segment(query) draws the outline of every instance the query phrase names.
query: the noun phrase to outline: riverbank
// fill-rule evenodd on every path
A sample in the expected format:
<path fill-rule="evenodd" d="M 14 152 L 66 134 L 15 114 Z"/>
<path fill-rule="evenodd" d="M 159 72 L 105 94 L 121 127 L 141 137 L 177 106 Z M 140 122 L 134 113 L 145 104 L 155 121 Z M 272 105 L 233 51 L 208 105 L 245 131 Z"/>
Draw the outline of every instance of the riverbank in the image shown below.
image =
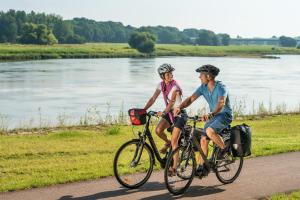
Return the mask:
<path fill-rule="evenodd" d="M 111 58 L 134 57 L 144 57 L 144 55 L 131 48 L 125 43 L 120 44 L 118 43 L 90 43 L 92 44 L 66 45 L 61 44 L 48 46 L 49 45 L 30 45 L 8 44 L 0 44 L 0 61 L 34 60 L 45 59 L 61 59 L 84 58 Z M 188 56 L 211 57 L 233 56 L 234 57 L 254 57 L 271 58 L 265 55 L 292 54 L 300 54 L 300 49 L 274 46 L 261 46 L 257 45 L 241 46 L 196 46 L 188 45 L 166 44 L 156 44 L 156 50 L 152 56 L 154 57 L 158 56 Z"/>
<path fill-rule="evenodd" d="M 91 128 L 78 127 L 62 128 L 36 134 L 28 134 L 20 135 L 16 134 L 6 135 L 0 135 L 0 171 L 1 175 L 0 184 L 0 192 L 32 188 L 77 181 L 96 179 L 113 175 L 112 162 L 115 153 L 120 146 L 125 142 L 136 137 L 132 132 L 132 126 L 115 126 L 102 126 Z M 281 153 L 285 152 L 300 151 L 300 114 L 282 115 L 272 116 L 260 119 L 235 120 L 233 125 L 244 123 L 250 125 L 253 131 L 253 142 L 252 157 L 262 156 Z M 157 141 L 159 148 L 163 143 L 154 135 L 155 141 Z M 135 132 L 143 127 L 135 127 Z M 200 128 L 204 124 L 199 124 Z M 156 165 L 156 170 L 160 167 Z"/>
<path fill-rule="evenodd" d="M 269 198 L 267 199 L 270 200 L 299 200 L 300 198 L 300 190 L 296 191 L 293 191 L 295 192 L 285 194 L 285 193 L 276 194 L 272 196 Z"/>

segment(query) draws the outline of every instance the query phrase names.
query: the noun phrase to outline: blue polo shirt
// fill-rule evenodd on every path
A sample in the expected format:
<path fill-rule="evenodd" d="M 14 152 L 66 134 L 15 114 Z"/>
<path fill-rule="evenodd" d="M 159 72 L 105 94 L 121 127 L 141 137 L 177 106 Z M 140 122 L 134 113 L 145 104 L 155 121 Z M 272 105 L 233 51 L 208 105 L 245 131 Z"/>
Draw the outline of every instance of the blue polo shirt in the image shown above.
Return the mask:
<path fill-rule="evenodd" d="M 204 95 L 203 96 L 209 104 L 210 112 L 213 112 L 215 109 L 218 103 L 220 97 L 226 97 L 225 105 L 224 106 L 220 112 L 221 113 L 226 113 L 230 115 L 231 116 L 233 115 L 232 110 L 230 105 L 230 101 L 227 88 L 226 87 L 221 81 L 216 81 L 215 84 L 214 88 L 211 93 L 206 85 L 208 84 L 203 84 L 196 89 L 195 94 L 198 96 Z"/>

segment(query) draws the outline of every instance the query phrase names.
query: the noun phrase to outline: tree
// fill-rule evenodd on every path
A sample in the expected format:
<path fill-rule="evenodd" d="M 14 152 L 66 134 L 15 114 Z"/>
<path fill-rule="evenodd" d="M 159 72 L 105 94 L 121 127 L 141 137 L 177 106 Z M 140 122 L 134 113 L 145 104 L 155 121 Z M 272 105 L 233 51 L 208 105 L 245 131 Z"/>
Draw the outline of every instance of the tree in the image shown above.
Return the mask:
<path fill-rule="evenodd" d="M 48 29 L 46 25 L 42 24 L 40 24 L 26 23 L 24 26 L 24 32 L 22 36 L 21 36 L 19 40 L 21 43 L 28 44 L 50 44 L 50 45 L 58 43 L 57 39 L 56 38 L 53 34 L 51 30 Z"/>
<path fill-rule="evenodd" d="M 66 38 L 65 43 L 70 44 L 83 44 L 85 42 L 84 38 L 76 34 L 72 34 L 74 35 L 70 35 Z"/>
<path fill-rule="evenodd" d="M 200 45 L 214 46 L 218 46 L 220 43 L 219 39 L 215 33 L 211 31 L 207 30 L 203 30 L 205 29 L 199 31 L 198 39 L 197 37 L 196 42 L 196 43 Z"/>
<path fill-rule="evenodd" d="M 155 43 L 156 39 L 154 35 L 148 32 L 134 32 L 131 36 L 128 43 L 129 43 L 130 47 L 133 48 L 137 49 L 139 52 L 144 53 L 148 53 L 146 54 L 152 53 L 155 49 Z"/>
<path fill-rule="evenodd" d="M 294 39 L 290 37 L 281 36 L 279 39 L 279 44 L 284 47 L 295 47 L 297 45 L 297 41 Z"/>
<path fill-rule="evenodd" d="M 226 34 L 218 34 L 219 39 L 222 45 L 227 46 L 228 46 L 231 38 L 230 39 L 230 35 Z"/>
<path fill-rule="evenodd" d="M 14 43 L 16 42 L 17 34 L 17 24 L 15 19 L 14 16 L 8 15 L 9 14 L 5 15 L 5 14 L 1 12 L 0 15 L 0 42 L 7 42 Z"/>
<path fill-rule="evenodd" d="M 74 34 L 73 32 L 73 28 L 70 22 L 61 20 L 58 21 L 58 22 L 54 24 L 53 29 L 53 33 L 56 37 L 58 39 L 59 43 L 66 43 L 67 39 Z"/>

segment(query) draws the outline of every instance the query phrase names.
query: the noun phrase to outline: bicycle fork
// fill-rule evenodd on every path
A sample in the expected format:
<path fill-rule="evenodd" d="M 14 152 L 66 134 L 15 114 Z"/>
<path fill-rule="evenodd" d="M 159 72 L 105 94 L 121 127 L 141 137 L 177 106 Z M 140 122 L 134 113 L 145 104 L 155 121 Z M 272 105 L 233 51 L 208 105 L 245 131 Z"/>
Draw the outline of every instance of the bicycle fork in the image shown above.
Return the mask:
<path fill-rule="evenodd" d="M 136 167 L 139 162 L 144 148 L 145 142 L 145 138 L 142 137 L 140 132 L 139 131 L 140 140 L 141 141 L 137 144 L 134 156 L 130 164 L 130 167 Z"/>

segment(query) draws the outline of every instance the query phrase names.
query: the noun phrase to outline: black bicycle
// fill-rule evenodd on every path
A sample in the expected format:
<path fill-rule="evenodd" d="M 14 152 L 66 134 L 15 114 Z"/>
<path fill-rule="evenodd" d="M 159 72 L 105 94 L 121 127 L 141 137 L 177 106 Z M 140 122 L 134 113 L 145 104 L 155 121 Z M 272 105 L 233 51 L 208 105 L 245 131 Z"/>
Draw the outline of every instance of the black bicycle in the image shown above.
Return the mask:
<path fill-rule="evenodd" d="M 134 139 L 127 142 L 122 145 L 118 150 L 115 156 L 113 166 L 114 170 L 114 174 L 119 183 L 125 187 L 132 189 L 137 188 L 145 184 L 150 177 L 153 170 L 153 166 L 155 165 L 155 156 L 162 168 L 164 168 L 168 155 L 172 151 L 168 150 L 164 157 L 161 157 L 152 136 L 151 132 L 149 128 L 150 121 L 152 116 L 156 116 L 158 112 L 151 111 L 147 113 L 147 117 L 145 125 L 143 132 L 138 132 L 138 139 Z M 150 145 L 146 142 L 148 138 Z"/>
<path fill-rule="evenodd" d="M 223 137 L 226 145 L 226 152 L 223 151 L 213 143 L 213 148 L 211 157 L 208 159 L 205 155 L 201 148 L 199 148 L 199 140 L 201 136 L 201 130 L 196 128 L 196 123 L 199 122 L 199 118 L 196 116 L 194 117 L 188 117 L 188 119 L 192 121 L 194 125 L 186 125 L 183 130 L 181 134 L 183 136 L 184 142 L 179 143 L 179 146 L 175 150 L 170 153 L 166 163 L 164 175 L 165 183 L 167 188 L 172 194 L 177 195 L 183 194 L 189 187 L 195 175 L 196 169 L 196 163 L 195 152 L 198 151 L 204 162 L 203 166 L 207 171 L 207 175 L 211 170 L 215 173 L 219 181 L 225 184 L 232 183 L 239 175 L 241 171 L 243 164 L 243 156 L 233 156 L 231 149 L 230 140 L 230 127 L 223 130 L 221 135 L 225 136 L 227 138 Z M 176 172 L 171 175 L 169 169 L 173 167 L 173 158 L 174 154 L 178 156 L 176 168 Z M 203 179 L 203 174 L 198 177 Z"/>

